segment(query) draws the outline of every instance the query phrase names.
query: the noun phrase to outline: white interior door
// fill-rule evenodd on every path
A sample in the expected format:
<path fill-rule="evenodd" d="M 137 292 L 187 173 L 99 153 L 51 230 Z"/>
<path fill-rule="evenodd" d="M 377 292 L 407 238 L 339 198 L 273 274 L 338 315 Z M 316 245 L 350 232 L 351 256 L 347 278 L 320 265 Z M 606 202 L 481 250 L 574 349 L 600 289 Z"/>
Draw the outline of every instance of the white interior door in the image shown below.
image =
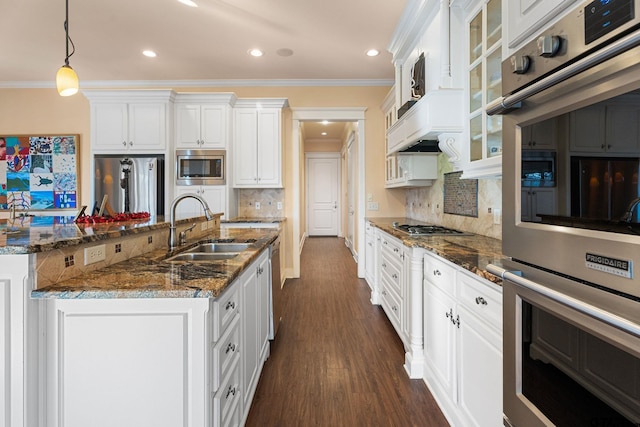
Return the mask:
<path fill-rule="evenodd" d="M 352 132 L 347 143 L 347 163 L 348 167 L 347 174 L 348 183 L 347 188 L 347 196 L 348 204 L 347 219 L 348 223 L 347 228 L 346 244 L 355 256 L 354 243 L 355 213 L 355 182 L 356 178 L 355 171 L 355 144 L 353 144 L 354 136 Z"/>
<path fill-rule="evenodd" d="M 307 157 L 308 209 L 308 234 L 311 236 L 337 236 L 339 232 L 339 207 L 340 203 L 339 196 L 339 186 L 340 162 L 339 153 L 330 157 Z"/>

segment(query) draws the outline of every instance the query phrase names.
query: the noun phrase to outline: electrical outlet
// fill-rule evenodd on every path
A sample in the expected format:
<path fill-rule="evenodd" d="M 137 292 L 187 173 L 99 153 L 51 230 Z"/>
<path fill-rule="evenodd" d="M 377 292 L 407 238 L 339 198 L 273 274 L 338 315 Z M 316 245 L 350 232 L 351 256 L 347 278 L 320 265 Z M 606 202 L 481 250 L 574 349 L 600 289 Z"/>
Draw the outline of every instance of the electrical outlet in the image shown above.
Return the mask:
<path fill-rule="evenodd" d="M 99 245 L 84 249 L 84 264 L 86 265 L 95 263 L 101 261 L 105 261 L 106 252 L 104 243 L 103 245 Z"/>
<path fill-rule="evenodd" d="M 493 211 L 493 220 L 494 224 L 498 225 L 501 224 L 501 209 L 499 208 L 494 208 Z"/>
<path fill-rule="evenodd" d="M 282 202 L 277 202 L 277 210 L 282 210 L 283 207 Z"/>
<path fill-rule="evenodd" d="M 255 202 L 255 208 L 256 210 L 260 210 L 261 208 L 261 203 L 259 202 Z"/>
<path fill-rule="evenodd" d="M 379 208 L 378 202 L 368 202 L 368 210 L 373 211 L 377 211 Z"/>
<path fill-rule="evenodd" d="M 201 223 L 201 231 L 203 231 L 207 229 L 208 229 L 208 221 L 205 221 Z"/>

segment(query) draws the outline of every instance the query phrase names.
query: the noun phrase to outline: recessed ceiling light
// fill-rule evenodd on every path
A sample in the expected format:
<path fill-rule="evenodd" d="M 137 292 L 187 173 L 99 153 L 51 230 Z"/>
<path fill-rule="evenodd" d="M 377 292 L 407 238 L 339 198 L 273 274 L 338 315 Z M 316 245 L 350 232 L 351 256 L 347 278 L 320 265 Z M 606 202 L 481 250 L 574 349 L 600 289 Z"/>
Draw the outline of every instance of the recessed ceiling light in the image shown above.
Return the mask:
<path fill-rule="evenodd" d="M 329 123 L 329 121 L 327 120 L 323 120 L 321 123 L 324 125 L 328 125 Z"/>
<path fill-rule="evenodd" d="M 194 1 L 190 0 L 177 0 L 181 3 L 188 6 L 193 7 L 198 7 L 196 3 Z"/>
<path fill-rule="evenodd" d="M 264 55 L 264 52 L 259 49 L 251 49 L 247 52 L 252 56 L 256 57 L 260 57 Z"/>
<path fill-rule="evenodd" d="M 147 57 L 153 58 L 157 57 L 157 53 L 151 50 L 143 50 L 142 54 Z"/>
<path fill-rule="evenodd" d="M 366 52 L 366 54 L 367 56 L 372 57 L 378 56 L 380 52 L 378 50 L 374 49 L 371 49 Z"/>
<path fill-rule="evenodd" d="M 281 48 L 276 51 L 277 55 L 284 57 L 288 57 L 293 55 L 294 53 L 292 49 L 286 48 Z"/>
<path fill-rule="evenodd" d="M 326 136 L 327 134 L 327 132 L 322 132 L 321 134 L 322 136 Z"/>

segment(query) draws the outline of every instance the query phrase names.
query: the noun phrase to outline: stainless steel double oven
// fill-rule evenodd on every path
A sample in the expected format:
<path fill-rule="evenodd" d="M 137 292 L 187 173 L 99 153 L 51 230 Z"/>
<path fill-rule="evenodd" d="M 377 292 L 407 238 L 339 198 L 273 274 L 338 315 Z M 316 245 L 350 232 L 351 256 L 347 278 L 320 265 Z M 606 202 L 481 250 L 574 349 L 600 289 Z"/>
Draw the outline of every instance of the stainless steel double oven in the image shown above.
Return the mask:
<path fill-rule="evenodd" d="M 503 97 L 488 108 L 489 114 L 503 114 L 503 253 L 510 258 L 504 268 L 490 267 L 492 271 L 503 276 L 504 330 L 504 425 L 518 427 L 545 426 L 640 426 L 640 273 L 635 272 L 640 263 L 640 72 L 640 0 L 600 0 L 582 3 L 503 63 Z M 544 137 L 534 145 L 538 156 L 554 159 L 554 176 L 535 192 L 536 180 L 527 180 L 528 171 L 522 165 L 529 156 L 532 134 Z"/>

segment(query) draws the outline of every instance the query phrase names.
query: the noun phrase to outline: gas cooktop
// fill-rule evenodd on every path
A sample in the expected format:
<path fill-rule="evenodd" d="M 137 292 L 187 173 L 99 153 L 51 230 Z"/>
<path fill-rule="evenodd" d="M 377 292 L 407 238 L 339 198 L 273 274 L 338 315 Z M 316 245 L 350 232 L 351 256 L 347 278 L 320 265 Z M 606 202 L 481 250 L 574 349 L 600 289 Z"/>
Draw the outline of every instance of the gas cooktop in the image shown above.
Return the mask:
<path fill-rule="evenodd" d="M 428 236 L 455 235 L 460 236 L 471 235 L 465 232 L 453 229 L 435 225 L 418 225 L 402 224 L 393 226 L 397 230 L 413 236 Z"/>

